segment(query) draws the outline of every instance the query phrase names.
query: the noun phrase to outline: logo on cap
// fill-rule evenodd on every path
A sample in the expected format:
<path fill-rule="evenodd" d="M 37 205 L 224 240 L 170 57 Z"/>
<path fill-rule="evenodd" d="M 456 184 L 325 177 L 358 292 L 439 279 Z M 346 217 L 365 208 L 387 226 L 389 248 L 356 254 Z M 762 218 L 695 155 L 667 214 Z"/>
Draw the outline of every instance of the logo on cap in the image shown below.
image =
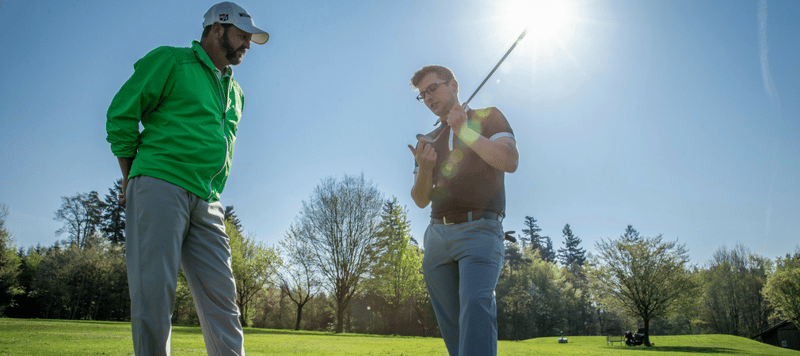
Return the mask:
<path fill-rule="evenodd" d="M 245 13 L 239 13 L 239 16 L 242 17 L 251 18 L 251 16 L 249 14 Z"/>
<path fill-rule="evenodd" d="M 228 21 L 228 14 L 220 14 L 219 16 L 219 20 L 222 21 Z"/>

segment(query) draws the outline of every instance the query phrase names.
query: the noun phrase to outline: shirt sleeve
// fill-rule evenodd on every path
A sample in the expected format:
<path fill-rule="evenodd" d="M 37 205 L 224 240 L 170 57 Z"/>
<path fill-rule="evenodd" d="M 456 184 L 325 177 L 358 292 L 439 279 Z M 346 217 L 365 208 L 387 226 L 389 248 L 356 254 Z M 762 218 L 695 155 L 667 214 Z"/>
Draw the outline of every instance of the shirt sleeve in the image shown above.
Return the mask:
<path fill-rule="evenodd" d="M 515 139 L 513 130 L 505 117 L 497 108 L 492 107 L 490 108 L 476 110 L 474 115 L 475 119 L 481 123 L 481 130 L 480 134 L 492 141 L 505 137 Z"/>
<path fill-rule="evenodd" d="M 114 97 L 108 109 L 106 125 L 107 135 L 106 140 L 110 143 L 113 154 L 118 157 L 134 157 L 137 151 L 139 136 L 139 123 L 146 114 L 155 110 L 161 101 L 163 92 L 175 64 L 174 57 L 168 47 L 159 47 L 146 55 L 134 64 L 134 73 L 125 83 Z"/>

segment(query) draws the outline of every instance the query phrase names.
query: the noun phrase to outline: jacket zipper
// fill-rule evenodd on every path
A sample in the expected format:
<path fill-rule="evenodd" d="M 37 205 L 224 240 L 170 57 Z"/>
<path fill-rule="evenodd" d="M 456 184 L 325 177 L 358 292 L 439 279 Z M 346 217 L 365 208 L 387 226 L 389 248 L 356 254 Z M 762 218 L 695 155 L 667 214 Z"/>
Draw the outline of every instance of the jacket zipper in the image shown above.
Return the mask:
<path fill-rule="evenodd" d="M 216 177 L 221 174 L 225 167 L 227 163 L 229 143 L 228 142 L 224 127 L 226 122 L 227 102 L 227 95 L 223 96 L 222 90 L 222 86 L 219 78 L 215 75 L 214 75 L 217 85 L 218 91 L 220 95 L 222 106 L 222 135 L 224 139 L 226 144 L 225 149 L 225 155 L 223 161 L 222 167 L 211 179 L 209 183 L 209 194 L 206 200 L 210 199 L 213 193 L 213 182 Z"/>

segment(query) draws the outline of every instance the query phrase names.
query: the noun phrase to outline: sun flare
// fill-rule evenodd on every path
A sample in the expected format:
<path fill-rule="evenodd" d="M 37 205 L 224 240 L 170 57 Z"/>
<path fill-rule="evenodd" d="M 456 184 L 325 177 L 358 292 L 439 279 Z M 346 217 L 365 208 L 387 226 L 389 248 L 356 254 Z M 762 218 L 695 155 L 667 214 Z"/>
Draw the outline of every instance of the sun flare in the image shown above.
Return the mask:
<path fill-rule="evenodd" d="M 569 41 L 573 34 L 576 14 L 576 2 L 567 0 L 509 0 L 506 5 L 505 13 L 509 15 L 505 26 L 507 30 L 519 32 L 527 28 L 527 40 L 564 43 Z"/>

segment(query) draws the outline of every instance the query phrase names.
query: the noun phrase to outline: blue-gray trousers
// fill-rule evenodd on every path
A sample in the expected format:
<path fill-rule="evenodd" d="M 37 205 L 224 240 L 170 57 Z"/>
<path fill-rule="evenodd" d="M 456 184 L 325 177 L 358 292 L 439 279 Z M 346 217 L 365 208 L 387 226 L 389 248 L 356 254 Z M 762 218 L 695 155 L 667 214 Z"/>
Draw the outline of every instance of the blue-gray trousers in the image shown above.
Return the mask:
<path fill-rule="evenodd" d="M 501 221 L 482 219 L 469 222 L 451 225 L 437 224 L 430 224 L 425 232 L 424 243 L 423 273 L 441 333 L 451 356 L 477 355 L 484 356 L 497 355 L 497 317 L 494 291 L 500 274 L 504 255 L 503 230 Z"/>
<path fill-rule="evenodd" d="M 134 348 L 136 355 L 170 355 L 171 316 L 173 312 L 179 267 L 183 269 L 197 310 L 208 355 L 244 355 L 242 328 L 239 321 L 239 311 L 235 302 L 236 292 L 231 266 L 231 254 L 227 236 L 225 232 L 223 207 L 219 202 L 209 203 L 182 188 L 162 180 L 145 176 L 136 176 L 129 181 L 126 192 L 126 259 L 131 302 L 131 317 Z"/>

